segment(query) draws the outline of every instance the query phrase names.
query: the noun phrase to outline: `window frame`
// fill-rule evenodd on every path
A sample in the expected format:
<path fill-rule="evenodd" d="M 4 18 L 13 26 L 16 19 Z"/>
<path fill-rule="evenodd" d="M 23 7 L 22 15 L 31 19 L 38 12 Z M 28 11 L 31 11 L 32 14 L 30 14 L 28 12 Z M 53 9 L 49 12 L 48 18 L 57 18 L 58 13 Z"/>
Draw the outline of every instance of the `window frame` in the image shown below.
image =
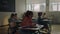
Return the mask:
<path fill-rule="evenodd" d="M 49 4 L 49 12 L 53 11 L 51 12 L 53 12 L 60 11 L 58 6 L 60 5 L 60 2 L 53 2 Z M 53 5 L 57 5 L 56 8 L 57 6 L 57 10 L 54 11 L 55 10 L 51 10 L 53 9 L 52 6 Z"/>
<path fill-rule="evenodd" d="M 30 10 L 28 9 L 30 8 L 27 9 L 27 5 L 31 5 L 31 11 L 40 12 L 44 12 L 46 11 L 46 3 L 42 3 L 38 4 L 26 4 L 26 10 Z M 34 11 L 34 5 L 40 5 L 40 10 L 36 11 L 35 9 Z M 45 6 L 44 7 L 44 11 L 42 8 L 42 11 L 41 10 L 41 5 Z"/>

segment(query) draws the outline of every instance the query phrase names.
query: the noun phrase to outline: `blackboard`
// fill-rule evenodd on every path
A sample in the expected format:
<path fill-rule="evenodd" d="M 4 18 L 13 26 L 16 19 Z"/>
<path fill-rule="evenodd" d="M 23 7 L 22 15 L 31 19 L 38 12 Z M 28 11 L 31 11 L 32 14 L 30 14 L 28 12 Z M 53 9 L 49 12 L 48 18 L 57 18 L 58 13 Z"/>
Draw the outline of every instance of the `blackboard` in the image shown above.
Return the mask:
<path fill-rule="evenodd" d="M 0 0 L 0 12 L 15 12 L 15 0 Z"/>

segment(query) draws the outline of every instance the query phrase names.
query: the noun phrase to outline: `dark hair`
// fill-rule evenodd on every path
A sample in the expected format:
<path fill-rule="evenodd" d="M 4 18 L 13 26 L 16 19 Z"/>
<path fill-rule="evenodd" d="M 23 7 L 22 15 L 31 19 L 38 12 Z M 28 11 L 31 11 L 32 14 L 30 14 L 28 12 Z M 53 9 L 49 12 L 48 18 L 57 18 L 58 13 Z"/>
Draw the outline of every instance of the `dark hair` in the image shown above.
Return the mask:
<path fill-rule="evenodd" d="M 14 14 L 17 15 L 17 13 Z"/>
<path fill-rule="evenodd" d="M 33 12 L 31 11 L 27 11 L 25 14 L 25 16 L 33 15 Z"/>
<path fill-rule="evenodd" d="M 12 12 L 11 17 L 15 16 Z"/>
<path fill-rule="evenodd" d="M 43 14 L 46 15 L 46 13 Z"/>
<path fill-rule="evenodd" d="M 38 16 L 41 16 L 42 14 L 42 12 L 38 12 Z"/>
<path fill-rule="evenodd" d="M 17 13 L 13 14 L 16 16 L 17 16 Z"/>
<path fill-rule="evenodd" d="M 13 12 L 11 15 L 11 17 L 16 16 L 17 16 L 17 13 L 14 14 Z"/>

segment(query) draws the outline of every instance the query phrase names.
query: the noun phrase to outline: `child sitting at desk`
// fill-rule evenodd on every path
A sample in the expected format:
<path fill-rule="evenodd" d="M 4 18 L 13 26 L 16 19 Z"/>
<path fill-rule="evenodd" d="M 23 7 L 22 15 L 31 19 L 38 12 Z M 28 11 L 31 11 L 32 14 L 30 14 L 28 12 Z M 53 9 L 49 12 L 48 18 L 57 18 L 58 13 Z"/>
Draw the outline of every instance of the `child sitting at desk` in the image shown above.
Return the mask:
<path fill-rule="evenodd" d="M 47 31 L 45 30 L 48 30 L 48 24 L 44 21 L 43 20 L 48 18 L 44 17 L 45 16 L 45 12 L 43 15 L 43 19 L 41 16 L 42 16 L 42 12 L 39 12 L 38 15 L 38 24 L 41 25 L 45 26 L 40 29 Z"/>
<path fill-rule="evenodd" d="M 41 16 L 42 16 L 42 12 L 38 12 L 38 16 L 37 20 L 39 25 L 43 25 L 43 21 L 41 20 L 43 20 Z"/>
<path fill-rule="evenodd" d="M 34 25 L 32 21 L 33 13 L 32 11 L 28 11 L 24 14 L 26 15 L 24 16 L 21 24 L 19 25 L 23 28 L 30 28 L 35 26 L 35 23 Z M 20 34 L 32 34 L 32 31 L 23 29 L 21 29 L 20 32 Z"/>
<path fill-rule="evenodd" d="M 17 15 L 18 14 L 14 13 L 16 14 L 12 13 L 10 18 L 8 19 L 9 25 L 9 29 L 11 30 L 11 34 L 15 34 L 17 27 L 16 27 Z M 10 34 L 9 31 L 8 33 Z"/>
<path fill-rule="evenodd" d="M 20 26 L 25 27 L 29 27 L 30 25 L 30 27 L 35 25 L 35 23 L 34 25 L 32 21 L 33 13 L 32 11 L 28 11 L 26 12 L 21 24 L 20 25 Z"/>

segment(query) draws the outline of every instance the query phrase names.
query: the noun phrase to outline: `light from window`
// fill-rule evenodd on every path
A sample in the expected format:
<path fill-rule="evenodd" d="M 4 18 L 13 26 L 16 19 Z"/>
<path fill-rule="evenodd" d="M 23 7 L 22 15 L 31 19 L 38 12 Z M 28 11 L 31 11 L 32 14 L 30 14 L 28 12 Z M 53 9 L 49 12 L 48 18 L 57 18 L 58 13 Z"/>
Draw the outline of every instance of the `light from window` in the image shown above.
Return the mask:
<path fill-rule="evenodd" d="M 58 5 L 58 11 L 60 11 L 60 5 Z"/>
<path fill-rule="evenodd" d="M 26 10 L 31 10 L 31 5 L 29 4 L 27 5 L 26 6 Z"/>
<path fill-rule="evenodd" d="M 60 11 L 60 3 L 58 3 L 58 11 Z"/>
<path fill-rule="evenodd" d="M 57 11 L 57 5 L 53 5 L 52 8 L 53 11 Z"/>
<path fill-rule="evenodd" d="M 40 9 L 41 11 L 45 11 L 46 7 L 46 5 L 47 4 L 44 3 L 40 4 Z"/>
<path fill-rule="evenodd" d="M 44 3 L 40 3 L 42 4 L 27 4 L 26 6 L 26 10 L 29 10 L 39 12 L 43 11 L 44 12 L 46 8 L 46 4 Z"/>
<path fill-rule="evenodd" d="M 49 11 L 60 11 L 60 2 L 56 2 L 58 3 L 50 3 L 49 7 Z"/>
<path fill-rule="evenodd" d="M 34 11 L 40 11 L 40 4 L 34 4 Z"/>
<path fill-rule="evenodd" d="M 57 11 L 57 3 L 52 3 L 52 11 Z"/>

